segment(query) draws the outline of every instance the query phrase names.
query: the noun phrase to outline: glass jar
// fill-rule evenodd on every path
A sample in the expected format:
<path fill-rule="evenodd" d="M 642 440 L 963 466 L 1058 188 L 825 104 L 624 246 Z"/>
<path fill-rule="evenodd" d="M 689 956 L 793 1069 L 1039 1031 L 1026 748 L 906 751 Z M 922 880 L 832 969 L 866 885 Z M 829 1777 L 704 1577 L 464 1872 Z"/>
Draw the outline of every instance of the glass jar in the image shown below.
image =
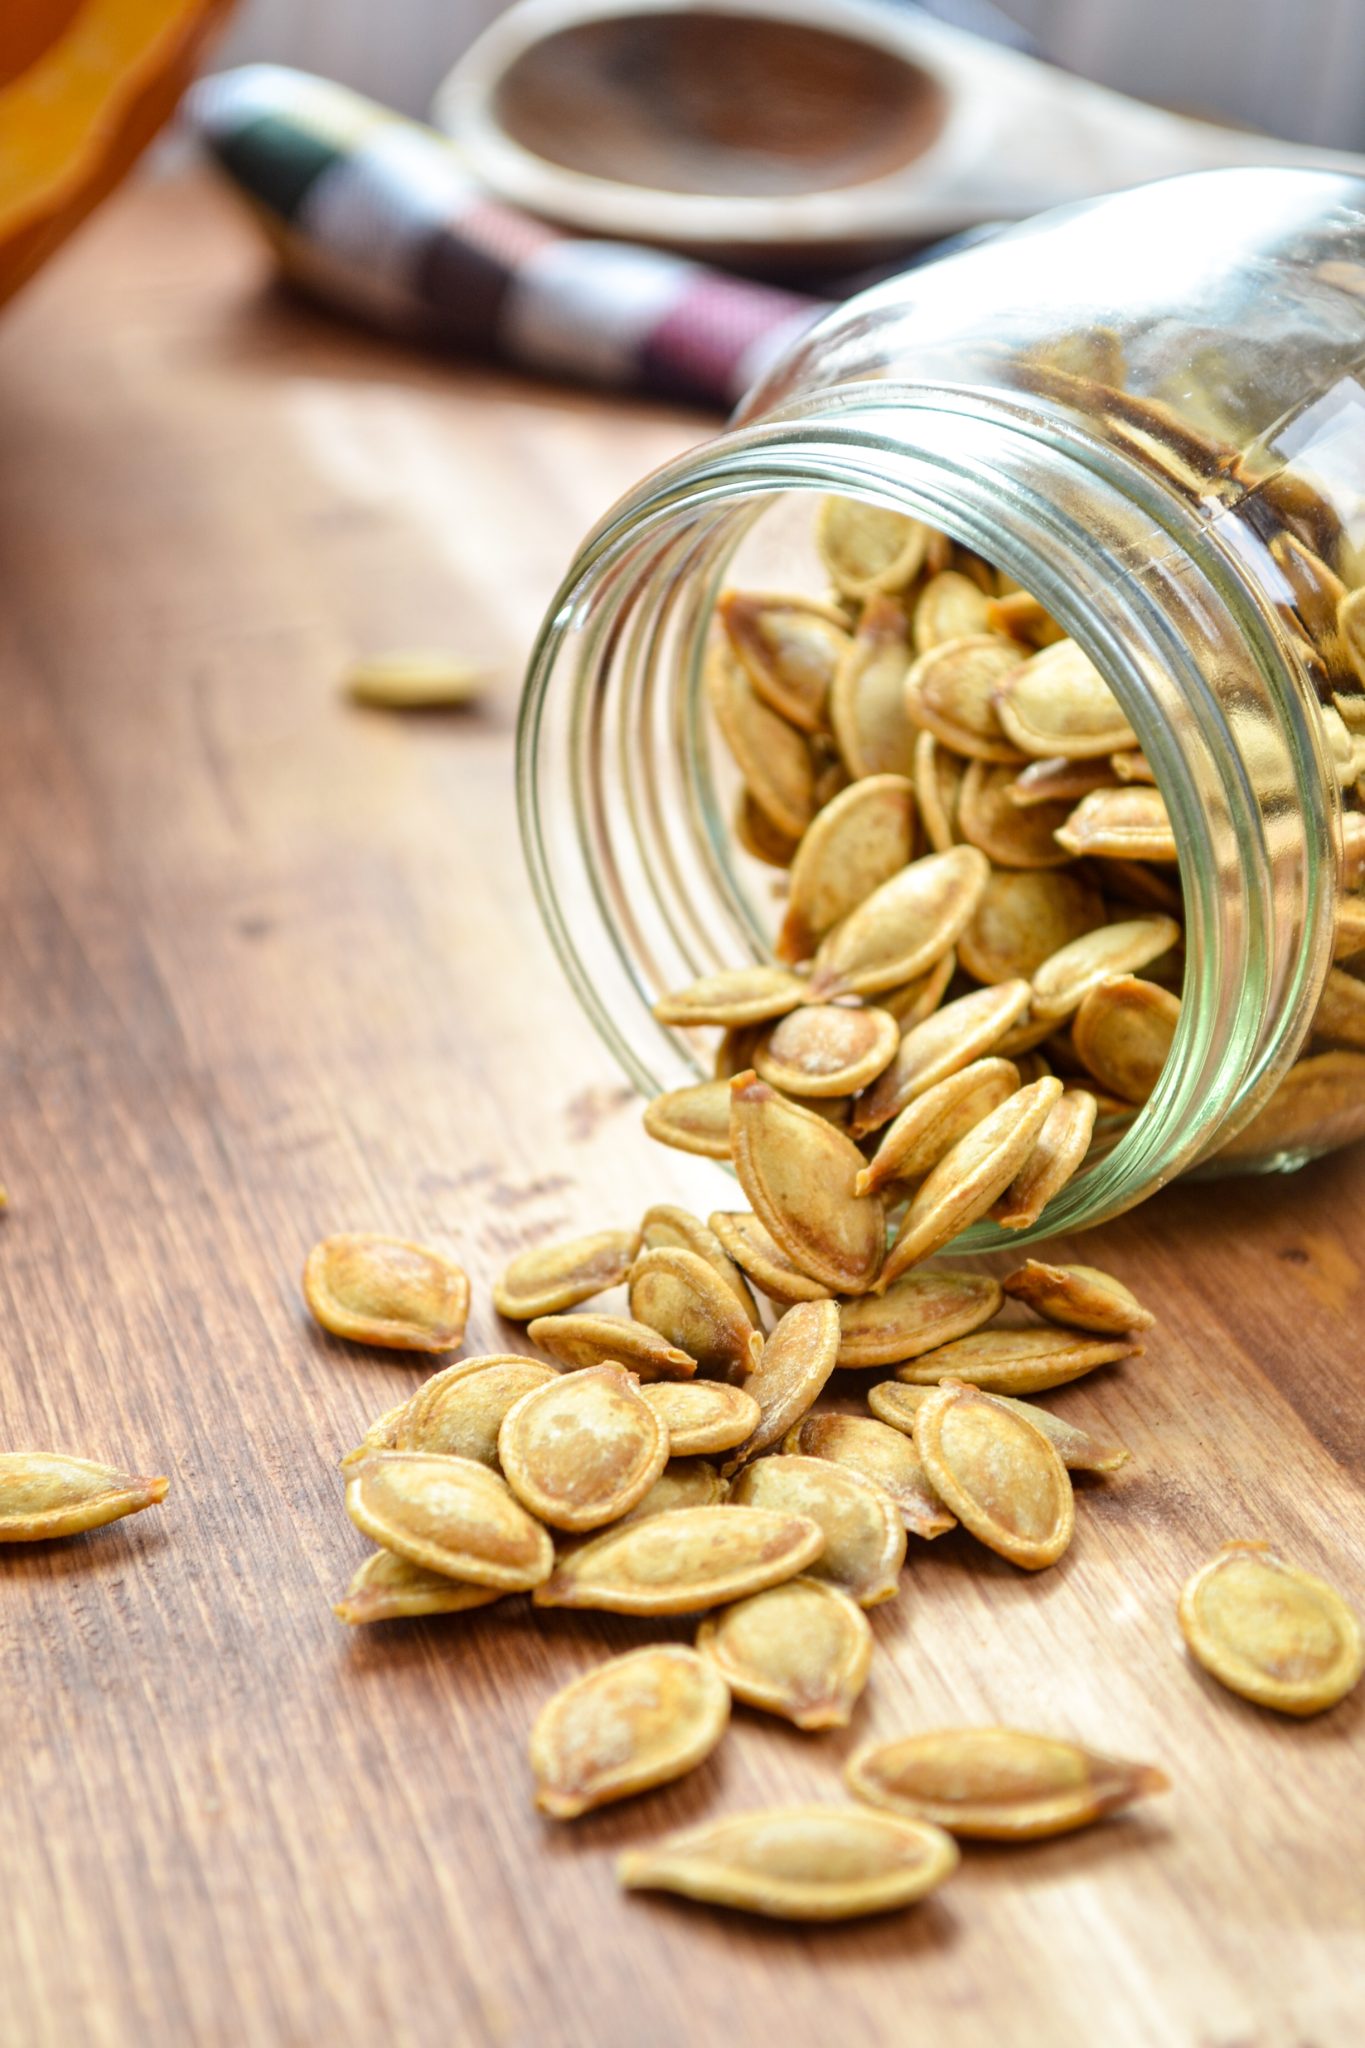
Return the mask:
<path fill-rule="evenodd" d="M 518 785 L 527 855 L 548 928 L 581 1000 L 633 1083 L 646 1095 L 708 1074 L 701 1047 L 652 1018 L 659 994 L 724 966 L 771 958 L 773 874 L 738 847 L 732 828 L 733 774 L 708 720 L 702 666 L 722 585 L 816 591 L 821 576 L 810 537 L 820 496 L 837 493 L 925 521 L 1030 591 L 1108 680 L 1156 778 L 1176 843 L 1187 936 L 1176 1038 L 1150 1100 L 1051 1203 L 1033 1235 L 1097 1223 L 1193 1167 L 1284 1168 L 1365 1132 L 1365 1053 L 1356 1048 L 1353 1008 L 1324 1043 L 1344 1049 L 1275 1090 L 1311 1037 L 1334 957 L 1353 952 L 1357 780 L 1365 764 L 1364 639 L 1345 596 L 1365 579 L 1365 183 L 1327 172 L 1234 171 L 1189 176 L 1055 212 L 857 296 L 800 338 L 752 391 L 728 430 L 644 480 L 585 541 L 541 630 L 523 702 Z M 982 1251 L 1007 1240 L 980 1223 L 954 1247 Z"/>

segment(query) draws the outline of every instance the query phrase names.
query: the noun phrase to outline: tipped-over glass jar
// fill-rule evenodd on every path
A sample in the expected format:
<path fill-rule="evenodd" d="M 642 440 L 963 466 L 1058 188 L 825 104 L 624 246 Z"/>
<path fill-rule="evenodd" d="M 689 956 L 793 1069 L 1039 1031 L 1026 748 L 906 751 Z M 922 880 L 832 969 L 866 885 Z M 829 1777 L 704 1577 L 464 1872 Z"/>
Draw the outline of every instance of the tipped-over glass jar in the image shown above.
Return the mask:
<path fill-rule="evenodd" d="M 1365 809 L 1365 183 L 1323 172 L 1205 173 L 1059 211 L 864 293 L 809 330 L 751 393 L 729 430 L 642 482 L 584 543 L 543 627 L 523 705 L 519 791 L 526 845 L 547 924 L 582 1002 L 642 1094 L 707 1078 L 715 1053 L 706 1036 L 657 1023 L 655 1000 L 697 976 L 772 957 L 798 828 L 869 770 L 902 775 L 915 793 L 914 857 L 958 839 L 984 848 L 994 892 L 1040 903 L 995 946 L 961 941 L 943 1000 L 1007 974 L 1032 979 L 1051 892 L 1000 876 L 1068 874 L 1093 907 L 1079 924 L 1175 914 L 1184 942 L 1103 992 L 1088 1029 L 1036 997 L 996 1047 L 1099 1097 L 1095 1143 L 1035 1230 L 1073 1229 L 1114 1215 L 1186 1170 L 1289 1167 L 1365 1132 L 1365 896 L 1357 894 Z M 747 787 L 712 714 L 719 682 L 779 718 L 740 747 Z M 809 599 L 797 636 L 733 591 Z M 955 1247 L 983 1250 L 1007 1240 L 988 1220 Z M 775 802 L 769 751 L 796 775 Z M 1061 840 L 1038 832 L 1040 794 Z"/>

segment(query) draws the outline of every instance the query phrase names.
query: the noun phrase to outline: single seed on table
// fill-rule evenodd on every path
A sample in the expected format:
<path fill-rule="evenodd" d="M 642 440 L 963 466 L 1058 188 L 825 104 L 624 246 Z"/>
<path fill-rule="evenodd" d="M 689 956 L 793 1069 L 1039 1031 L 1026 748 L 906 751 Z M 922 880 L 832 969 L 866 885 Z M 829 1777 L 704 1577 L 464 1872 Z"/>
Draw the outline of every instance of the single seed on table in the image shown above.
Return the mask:
<path fill-rule="evenodd" d="M 1181 928 L 1175 920 L 1163 914 L 1151 914 L 1102 926 L 1062 947 L 1038 968 L 1033 978 L 1033 1013 L 1040 1019 L 1060 1020 L 1076 1010 L 1092 988 L 1108 977 L 1135 972 L 1156 960 L 1181 940 Z"/>
<path fill-rule="evenodd" d="M 851 1467 L 812 1457 L 781 1454 L 763 1457 L 744 1467 L 733 1482 L 730 1498 L 734 1503 L 803 1515 L 817 1523 L 824 1532 L 825 1547 L 806 1575 L 836 1585 L 862 1608 L 878 1604 L 896 1595 L 907 1546 L 906 1530 L 897 1507 L 885 1489 Z"/>
<path fill-rule="evenodd" d="M 1087 1155 L 1098 1111 L 1095 1094 L 1068 1087 L 1054 1104 L 1023 1167 L 989 1212 L 992 1219 L 1008 1230 L 1032 1227 L 1049 1203 L 1071 1179 Z"/>
<path fill-rule="evenodd" d="M 902 774 L 877 774 L 855 782 L 821 809 L 803 838 L 793 862 L 786 910 L 775 948 L 778 958 L 788 962 L 808 959 L 827 932 L 909 862 L 914 851 L 915 801 L 912 787 Z"/>
<path fill-rule="evenodd" d="M 1030 1003 L 1030 985 L 1021 979 L 975 990 L 947 1004 L 905 1033 L 892 1062 L 856 1103 L 850 1126 L 851 1136 L 860 1138 L 896 1119 L 907 1106 L 949 1076 L 978 1061 L 1001 1044 Z"/>
<path fill-rule="evenodd" d="M 1154 1090 L 1169 1055 L 1180 1016 L 1180 999 L 1153 982 L 1130 975 L 1107 977 L 1089 992 L 1076 1014 L 1072 1029 L 1073 1049 L 1091 1075 L 1108 1093 L 1133 1104 L 1145 1103 Z M 1365 1023 L 1365 1004 L 1362 1000 L 1362 1019 Z"/>
<path fill-rule="evenodd" d="M 659 1022 L 674 1026 L 718 1026 L 733 1028 L 777 1019 L 803 1001 L 807 990 L 804 981 L 783 969 L 770 966 L 757 965 L 716 972 L 656 1000 L 652 1013 Z"/>
<path fill-rule="evenodd" d="M 667 1204 L 651 1206 L 642 1218 L 640 1230 L 642 1249 L 678 1248 L 694 1252 L 711 1266 L 736 1296 L 753 1326 L 761 1329 L 760 1317 L 747 1282 L 711 1227 L 683 1208 Z"/>
<path fill-rule="evenodd" d="M 764 1348 L 760 1363 L 744 1384 L 759 1406 L 759 1419 L 724 1469 L 728 1473 L 772 1447 L 809 1409 L 828 1381 L 837 1360 L 840 1330 L 839 1307 L 832 1299 L 794 1304 L 781 1316 Z"/>
<path fill-rule="evenodd" d="M 926 1173 L 963 1136 L 1018 1089 L 1022 1079 L 1014 1062 L 987 1056 L 946 1076 L 912 1100 L 882 1132 L 877 1151 L 857 1181 L 857 1193 L 881 1188 L 893 1180 L 914 1180 Z"/>
<path fill-rule="evenodd" d="M 710 1660 L 733 1695 L 746 1704 L 782 1717 L 804 1731 L 846 1726 L 866 1684 L 871 1664 L 872 1632 L 862 1610 L 838 1588 L 812 1577 L 799 1577 L 731 1605 L 701 1624 L 696 1639 L 697 1652 Z"/>
<path fill-rule="evenodd" d="M 909 775 L 913 764 L 916 733 L 905 708 L 904 681 L 910 659 L 904 610 L 891 598 L 876 595 L 864 605 L 854 638 L 836 673 L 828 704 L 829 718 L 841 756 L 855 778 L 875 777 L 885 773 Z"/>
<path fill-rule="evenodd" d="M 1047 1436 L 1068 1470 L 1111 1473 L 1129 1460 L 1127 1449 L 1114 1441 L 1101 1438 L 1035 1404 L 997 1393 L 993 1397 Z M 895 1380 L 878 1383 L 867 1391 L 868 1407 L 876 1418 L 912 1436 L 915 1412 L 938 1390 L 932 1386 L 911 1386 Z"/>
<path fill-rule="evenodd" d="M 837 1097 L 855 1093 L 870 1084 L 890 1064 L 901 1042 L 898 1022 L 884 1010 L 836 1003 L 807 1006 L 782 1019 L 755 1049 L 754 1069 L 769 1085 L 800 1097 Z"/>
<path fill-rule="evenodd" d="M 924 585 L 914 606 L 912 621 L 912 632 L 916 652 L 922 654 L 948 641 L 993 633 L 988 618 L 994 603 L 971 578 L 957 571 L 945 570 L 936 574 Z"/>
<path fill-rule="evenodd" d="M 551 1577 L 535 1589 L 535 1605 L 657 1616 L 694 1613 L 747 1595 L 802 1573 L 819 1555 L 825 1541 L 820 1525 L 799 1515 L 727 1504 L 678 1510 L 625 1524 L 561 1555 Z"/>
<path fill-rule="evenodd" d="M 690 1508 L 715 1506 L 726 1501 L 728 1489 L 717 1468 L 700 1456 L 671 1458 L 659 1478 L 635 1507 L 622 1517 L 616 1526 L 621 1527 L 658 1515 Z"/>
<path fill-rule="evenodd" d="M 546 1529 L 528 1515 L 504 1480 L 481 1463 L 440 1454 L 396 1452 L 374 1454 L 353 1471 L 346 1488 L 346 1509 L 355 1525 L 374 1542 L 426 1570 L 505 1591 L 525 1591 L 547 1579 L 554 1563 L 553 1543 Z"/>
<path fill-rule="evenodd" d="M 166 1476 L 143 1477 L 63 1453 L 21 1450 L 0 1453 L 0 1543 L 28 1542 L 82 1534 L 162 1502 L 170 1482 Z"/>
<path fill-rule="evenodd" d="M 958 828 L 963 839 L 979 848 L 998 867 L 1010 870 L 1034 871 L 1066 867 L 1071 857 L 1053 835 L 1070 817 L 1072 808 L 1062 803 L 1019 806 L 1012 799 L 1015 770 L 1012 765 L 992 764 L 977 760 L 970 763 L 964 777 L 959 801 Z"/>
<path fill-rule="evenodd" d="M 911 720 L 960 754 L 994 763 L 1019 765 L 1021 753 L 1002 727 L 995 703 L 996 689 L 1020 664 L 1020 650 L 1014 642 L 992 634 L 974 634 L 937 645 L 914 661 L 905 680 L 906 702 Z"/>
<path fill-rule="evenodd" d="M 813 1278 L 839 1292 L 863 1293 L 877 1277 L 885 1247 L 885 1222 L 880 1196 L 857 1196 L 853 1190 L 864 1159 L 850 1139 L 804 1107 L 791 1103 L 751 1074 L 731 1082 L 731 1149 L 737 1177 L 755 1213 L 786 1255 Z"/>
<path fill-rule="evenodd" d="M 1137 746 L 1136 738 L 1110 688 L 1092 662 L 1072 640 L 1062 640 L 1023 661 L 999 686 L 995 706 L 1006 737 L 1026 756 L 1047 759 L 1062 756 L 1073 760 L 1108 756 L 1116 751 Z"/>
<path fill-rule="evenodd" d="M 778 869 L 789 869 L 800 842 L 800 836 L 787 834 L 769 817 L 748 786 L 741 788 L 736 804 L 733 823 L 734 835 L 739 845 L 755 859 Z"/>
<path fill-rule="evenodd" d="M 931 850 L 945 853 L 960 841 L 957 817 L 966 764 L 963 758 L 937 740 L 932 733 L 924 731 L 916 739 L 912 775 L 921 822 Z"/>
<path fill-rule="evenodd" d="M 723 1160 L 730 1157 L 729 1086 L 726 1080 L 713 1080 L 664 1092 L 644 1107 L 643 1122 L 647 1135 L 664 1144 L 695 1155 Z"/>
<path fill-rule="evenodd" d="M 604 1230 L 566 1242 L 533 1246 L 512 1259 L 493 1289 L 493 1302 L 498 1313 L 510 1319 L 528 1321 L 537 1316 L 566 1310 L 623 1282 L 640 1245 L 639 1231 Z"/>
<path fill-rule="evenodd" d="M 1105 1338 L 1071 1335 L 1059 1329 L 1013 1328 L 985 1328 L 896 1367 L 894 1378 L 913 1385 L 936 1385 L 946 1378 L 955 1378 L 993 1392 L 1021 1395 L 1045 1391 L 1071 1382 L 1103 1364 L 1143 1354 L 1144 1346 L 1133 1337 Z"/>
<path fill-rule="evenodd" d="M 720 599 L 719 614 L 731 648 L 760 698 L 793 725 L 812 734 L 825 728 L 828 695 L 838 663 L 850 646 L 844 617 L 831 607 L 804 598 L 767 596 L 729 591 Z"/>
<path fill-rule="evenodd" d="M 816 528 L 817 545 L 836 588 L 846 596 L 858 598 L 905 589 L 924 565 L 934 530 L 913 518 L 848 498 L 832 496 L 823 501 Z"/>
<path fill-rule="evenodd" d="M 1365 1048 L 1365 983 L 1339 968 L 1331 968 L 1328 973 L 1311 1026 L 1312 1038 L 1321 1046 L 1360 1050 Z"/>
<path fill-rule="evenodd" d="M 688 1382 L 657 1382 L 641 1388 L 641 1395 L 666 1426 L 670 1457 L 717 1453 L 743 1442 L 760 1422 L 761 1410 L 753 1395 L 742 1388 L 722 1381 L 696 1381 Z"/>
<path fill-rule="evenodd" d="M 487 1606 L 507 1596 L 495 1587 L 462 1582 L 418 1566 L 387 1550 L 377 1550 L 357 1569 L 342 1600 L 332 1607 L 337 1618 L 349 1625 L 357 1626 L 377 1622 L 464 1612 Z"/>
<path fill-rule="evenodd" d="M 952 1380 L 940 1384 L 914 1415 L 913 1440 L 929 1483 L 957 1518 L 982 1543 L 1011 1562 L 1031 1571 L 1055 1563 L 1068 1547 L 1074 1531 L 1074 1491 L 1067 1471 L 1051 1441 L 1034 1425 L 978 1389 Z"/>
<path fill-rule="evenodd" d="M 1058 1265 L 1030 1259 L 1003 1282 L 1003 1291 L 1052 1323 L 1108 1336 L 1152 1328 L 1157 1320 L 1125 1285 L 1100 1269 L 1085 1265 Z"/>
<path fill-rule="evenodd" d="M 364 705 L 392 709 L 426 709 L 456 707 L 470 703 L 486 689 L 488 675 L 476 665 L 449 652 L 414 650 L 372 654 L 353 663 L 346 673 L 346 691 L 353 701 Z"/>
<path fill-rule="evenodd" d="M 784 1438 L 783 1449 L 786 1454 L 825 1459 L 850 1468 L 885 1491 L 901 1515 L 906 1530 L 929 1541 L 954 1527 L 957 1519 L 931 1487 L 913 1443 L 901 1433 L 869 1417 L 831 1413 L 809 1415 Z"/>
<path fill-rule="evenodd" d="M 302 1284 L 307 1304 L 318 1323 L 331 1334 L 350 1341 L 388 1348 L 435 1352 L 457 1349 L 463 1338 L 471 1299 L 469 1278 L 455 1262 L 427 1247 L 383 1234 L 337 1234 L 318 1243 L 308 1255 Z"/>
<path fill-rule="evenodd" d="M 1155 1768 L 1109 1757 L 1069 1741 L 999 1726 L 933 1731 L 859 1749 L 845 1766 L 845 1779 L 853 1794 L 884 1810 L 935 1823 L 955 1835 L 1002 1841 L 1040 1839 L 1076 1830 L 1170 1786 L 1163 1772 Z"/>
<path fill-rule="evenodd" d="M 895 1017 L 904 1034 L 936 1011 L 957 969 L 957 954 L 951 949 L 924 974 L 895 988 L 879 992 L 876 999 L 877 1007 Z"/>
<path fill-rule="evenodd" d="M 1022 807 L 1064 801 L 1071 807 L 1094 789 L 1117 787 L 1118 779 L 1107 760 L 1071 760 L 1060 756 L 1032 760 L 1017 773 L 1011 788 L 1011 800 Z"/>
<path fill-rule="evenodd" d="M 608 1362 L 625 1366 L 642 1380 L 691 1378 L 696 1372 L 696 1359 L 649 1326 L 632 1319 L 586 1312 L 534 1319 L 527 1332 L 533 1341 L 574 1372 Z"/>
<path fill-rule="evenodd" d="M 1332 1708 L 1356 1686 L 1365 1668 L 1365 1636 L 1355 1613 L 1330 1584 L 1287 1562 L 1267 1542 L 1229 1542 L 1185 1584 L 1180 1597 L 1177 1618 L 1192 1655 L 1215 1680 L 1252 1702 L 1300 1717 Z"/>
<path fill-rule="evenodd" d="M 837 995 L 858 994 L 866 996 L 901 985 L 926 971 L 953 945 L 975 909 L 990 872 L 987 860 L 976 848 L 957 846 L 944 853 L 930 854 L 912 862 L 877 889 L 826 935 L 819 947 L 807 987 L 807 1001 L 825 1001 Z"/>
<path fill-rule="evenodd" d="M 507 1411 L 527 1393 L 561 1378 L 557 1369 L 540 1360 L 508 1354 L 463 1361 L 434 1376 L 415 1392 L 394 1420 L 391 1444 L 379 1447 L 407 1451 L 428 1451 L 472 1459 L 498 1469 L 498 1434 Z"/>
<path fill-rule="evenodd" d="M 958 954 L 965 971 L 978 981 L 991 986 L 1019 978 L 1030 980 L 1039 967 L 1060 948 L 1103 924 L 1106 915 L 1103 897 L 1091 881 L 1071 871 L 1008 869 L 993 871 L 972 918 L 958 941 Z"/>
<path fill-rule="evenodd" d="M 1063 1088 L 1056 1076 L 1047 1076 L 1022 1088 L 979 1122 L 945 1154 L 922 1182 L 910 1202 L 876 1284 L 881 1293 L 911 1267 L 949 1244 L 964 1228 L 984 1216 L 1021 1170 Z"/>
<path fill-rule="evenodd" d="M 695 1900 L 787 1920 L 832 1921 L 898 1909 L 921 1898 L 952 1874 L 960 1857 L 950 1837 L 936 1827 L 863 1810 L 810 1806 L 735 1815 L 675 1833 L 651 1848 L 627 1851 L 617 1862 L 618 1879 L 625 1889 L 662 1889 Z"/>
<path fill-rule="evenodd" d="M 498 1457 L 509 1486 L 528 1511 L 555 1528 L 577 1533 L 615 1521 L 639 1502 L 662 1473 L 670 1452 L 668 1428 L 658 1411 L 644 1399 L 637 1380 L 620 1365 L 604 1364 L 556 1377 L 552 1383 L 525 1394 L 505 1415 L 498 1437 Z"/>
<path fill-rule="evenodd" d="M 642 1253 L 630 1271 L 629 1304 L 633 1318 L 650 1327 L 693 1360 L 703 1374 L 746 1374 L 762 1356 L 763 1339 L 727 1281 L 695 1251 L 666 1247 Z"/>
<path fill-rule="evenodd" d="M 814 766 L 806 738 L 758 697 L 745 671 L 726 647 L 715 645 L 707 658 L 706 681 L 708 700 L 721 733 L 743 777 L 750 797 L 772 827 L 786 838 L 799 839 L 816 811 Z"/>
<path fill-rule="evenodd" d="M 759 1219 L 750 1212 L 713 1212 L 710 1222 L 722 1244 L 757 1287 L 769 1299 L 786 1308 L 797 1302 L 827 1299 L 831 1290 L 802 1271 L 779 1247 Z"/>
<path fill-rule="evenodd" d="M 1065 638 L 1062 628 L 1055 622 L 1036 598 L 1021 590 L 1013 590 L 991 600 L 987 609 L 988 629 L 997 633 L 1006 634 L 1034 647 L 1049 645 Z"/>
<path fill-rule="evenodd" d="M 1076 857 L 1096 855 L 1169 864 L 1178 861 L 1178 852 L 1164 800 L 1158 790 L 1148 785 L 1133 785 L 1122 788 L 1096 791 L 1082 799 L 1065 824 L 1055 832 L 1059 844 Z"/>
<path fill-rule="evenodd" d="M 1110 764 L 1120 783 L 1155 783 L 1155 775 L 1144 753 L 1139 749 L 1117 750 L 1110 758 Z"/>
<path fill-rule="evenodd" d="M 557 1819 L 571 1819 L 611 1801 L 628 1797 L 677 1779 L 707 1759 L 722 1737 L 729 1721 L 729 1692 L 710 1661 L 683 1645 L 653 1645 L 610 1659 L 558 1691 L 540 1711 L 530 1732 L 529 1753 L 539 1810 Z"/>
<path fill-rule="evenodd" d="M 846 1368 L 866 1368 L 901 1362 L 978 1329 L 998 1312 L 1003 1297 L 999 1284 L 987 1274 L 935 1271 L 911 1273 L 883 1293 L 841 1304 L 838 1364 Z"/>

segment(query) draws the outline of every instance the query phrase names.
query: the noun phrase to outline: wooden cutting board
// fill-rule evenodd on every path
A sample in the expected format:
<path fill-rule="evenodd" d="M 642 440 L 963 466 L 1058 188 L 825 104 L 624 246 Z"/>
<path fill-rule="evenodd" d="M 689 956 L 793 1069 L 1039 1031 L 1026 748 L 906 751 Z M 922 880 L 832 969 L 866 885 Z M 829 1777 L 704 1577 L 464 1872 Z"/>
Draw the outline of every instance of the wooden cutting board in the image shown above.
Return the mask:
<path fill-rule="evenodd" d="M 304 1316 L 297 1279 L 309 1243 L 330 1229 L 387 1228 L 454 1248 L 475 1278 L 470 1353 L 516 1343 L 488 1302 L 499 1264 L 536 1236 L 632 1219 L 649 1200 L 725 1204 L 722 1170 L 658 1150 L 560 978 L 524 883 L 514 828 L 510 756 L 519 660 L 573 542 L 622 487 L 701 430 L 695 417 L 437 365 L 348 332 L 268 289 L 259 248 L 215 194 L 191 183 L 130 191 L 13 310 L 0 333 L 0 1178 L 0 1442 L 69 1449 L 174 1477 L 166 1506 L 91 1538 L 0 1555 L 0 1963 L 6 2048 L 141 2043 L 652 2048 L 933 2042 L 935 2048 L 1332 2048 L 1357 2041 L 1365 1956 L 1365 1692 L 1315 1723 L 1286 1722 L 1222 1694 L 1186 1664 L 1173 1617 L 1178 1585 L 1222 1540 L 1264 1533 L 1365 1604 L 1362 1158 L 1342 1155 L 1296 1178 L 1178 1189 L 1084 1243 L 1161 1313 L 1145 1357 L 1054 1397 L 1058 1409 L 1125 1439 L 1134 1460 L 1111 1482 L 1083 1482 L 1076 1544 L 1058 1569 L 1024 1576 L 957 1535 L 916 1547 L 900 1599 L 875 1611 L 875 1676 L 848 1734 L 811 1738 L 742 1710 L 715 1760 L 680 1785 L 566 1828 L 534 1816 L 524 1755 L 529 1719 L 557 1684 L 642 1635 L 637 1624 L 506 1607 L 464 1618 L 347 1633 L 329 1609 L 366 1547 L 343 1515 L 335 1459 L 423 1368 L 327 1341 Z M 1167 1768 L 1171 1795 L 1086 1835 L 1013 1851 L 970 1848 L 952 1885 L 919 1909 L 866 1925 L 799 1931 L 616 1892 L 613 1853 L 706 1814 L 792 1798 L 838 1799 L 840 1758 L 869 1735 L 986 1719 L 1069 1733 Z M 348 707 L 337 680 L 356 652 L 417 641 L 486 659 L 499 680 L 476 714 L 403 718 Z"/>

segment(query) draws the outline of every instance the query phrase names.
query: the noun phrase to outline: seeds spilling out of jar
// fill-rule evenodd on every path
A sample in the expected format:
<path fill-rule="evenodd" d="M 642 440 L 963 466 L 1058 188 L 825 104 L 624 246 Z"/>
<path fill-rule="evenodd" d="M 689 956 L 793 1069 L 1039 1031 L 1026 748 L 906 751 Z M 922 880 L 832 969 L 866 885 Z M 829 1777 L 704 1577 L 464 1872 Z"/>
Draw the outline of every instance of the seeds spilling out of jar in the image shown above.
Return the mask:
<path fill-rule="evenodd" d="M 703 1623 L 696 1638 L 698 1651 L 712 1662 L 734 1696 L 748 1705 L 779 1715 L 805 1731 L 846 1725 L 868 1679 L 873 1648 L 871 1629 L 861 1609 L 833 1584 L 810 1577 L 799 1577 L 724 1608 L 718 1616 Z"/>
<path fill-rule="evenodd" d="M 1267 1542 L 1245 1541 L 1228 1544 L 1183 1587 L 1178 1608 L 1179 1625 L 1192 1655 L 1215 1680 L 1251 1702 L 1299 1717 L 1331 1708 L 1353 1690 L 1365 1670 L 1365 1634 L 1356 1615 L 1332 1586 L 1283 1559 Z"/>
<path fill-rule="evenodd" d="M 529 1749 L 538 1809 L 556 1819 L 571 1819 L 604 1804 L 674 1781 L 704 1761 L 720 1741 L 729 1722 L 730 1692 L 710 1660 L 679 1644 L 640 1648 L 606 1662 L 562 1689 L 542 1709 L 531 1730 Z"/>
<path fill-rule="evenodd" d="M 936 1731 L 862 1748 L 849 1760 L 845 1774 L 850 1791 L 878 1808 L 936 1824 L 955 1835 L 1005 1841 L 1031 1840 L 1073 1831 L 1169 1787 L 1164 1774 L 1152 1767 L 1119 1761 L 1070 1742 L 1000 1726 Z"/>
<path fill-rule="evenodd" d="M 455 1350 L 462 1341 L 469 1310 L 470 1290 L 468 1277 L 458 1265 L 432 1249 L 402 1239 L 373 1234 L 343 1234 L 327 1238 L 314 1247 L 307 1260 L 303 1281 L 305 1298 L 317 1322 L 331 1334 L 354 1342 L 390 1348 L 432 1352 Z"/>
<path fill-rule="evenodd" d="M 0 1452 L 0 1543 L 31 1542 L 82 1534 L 162 1502 L 170 1483 L 165 1476 L 141 1477 L 67 1454 L 35 1451 Z"/>

